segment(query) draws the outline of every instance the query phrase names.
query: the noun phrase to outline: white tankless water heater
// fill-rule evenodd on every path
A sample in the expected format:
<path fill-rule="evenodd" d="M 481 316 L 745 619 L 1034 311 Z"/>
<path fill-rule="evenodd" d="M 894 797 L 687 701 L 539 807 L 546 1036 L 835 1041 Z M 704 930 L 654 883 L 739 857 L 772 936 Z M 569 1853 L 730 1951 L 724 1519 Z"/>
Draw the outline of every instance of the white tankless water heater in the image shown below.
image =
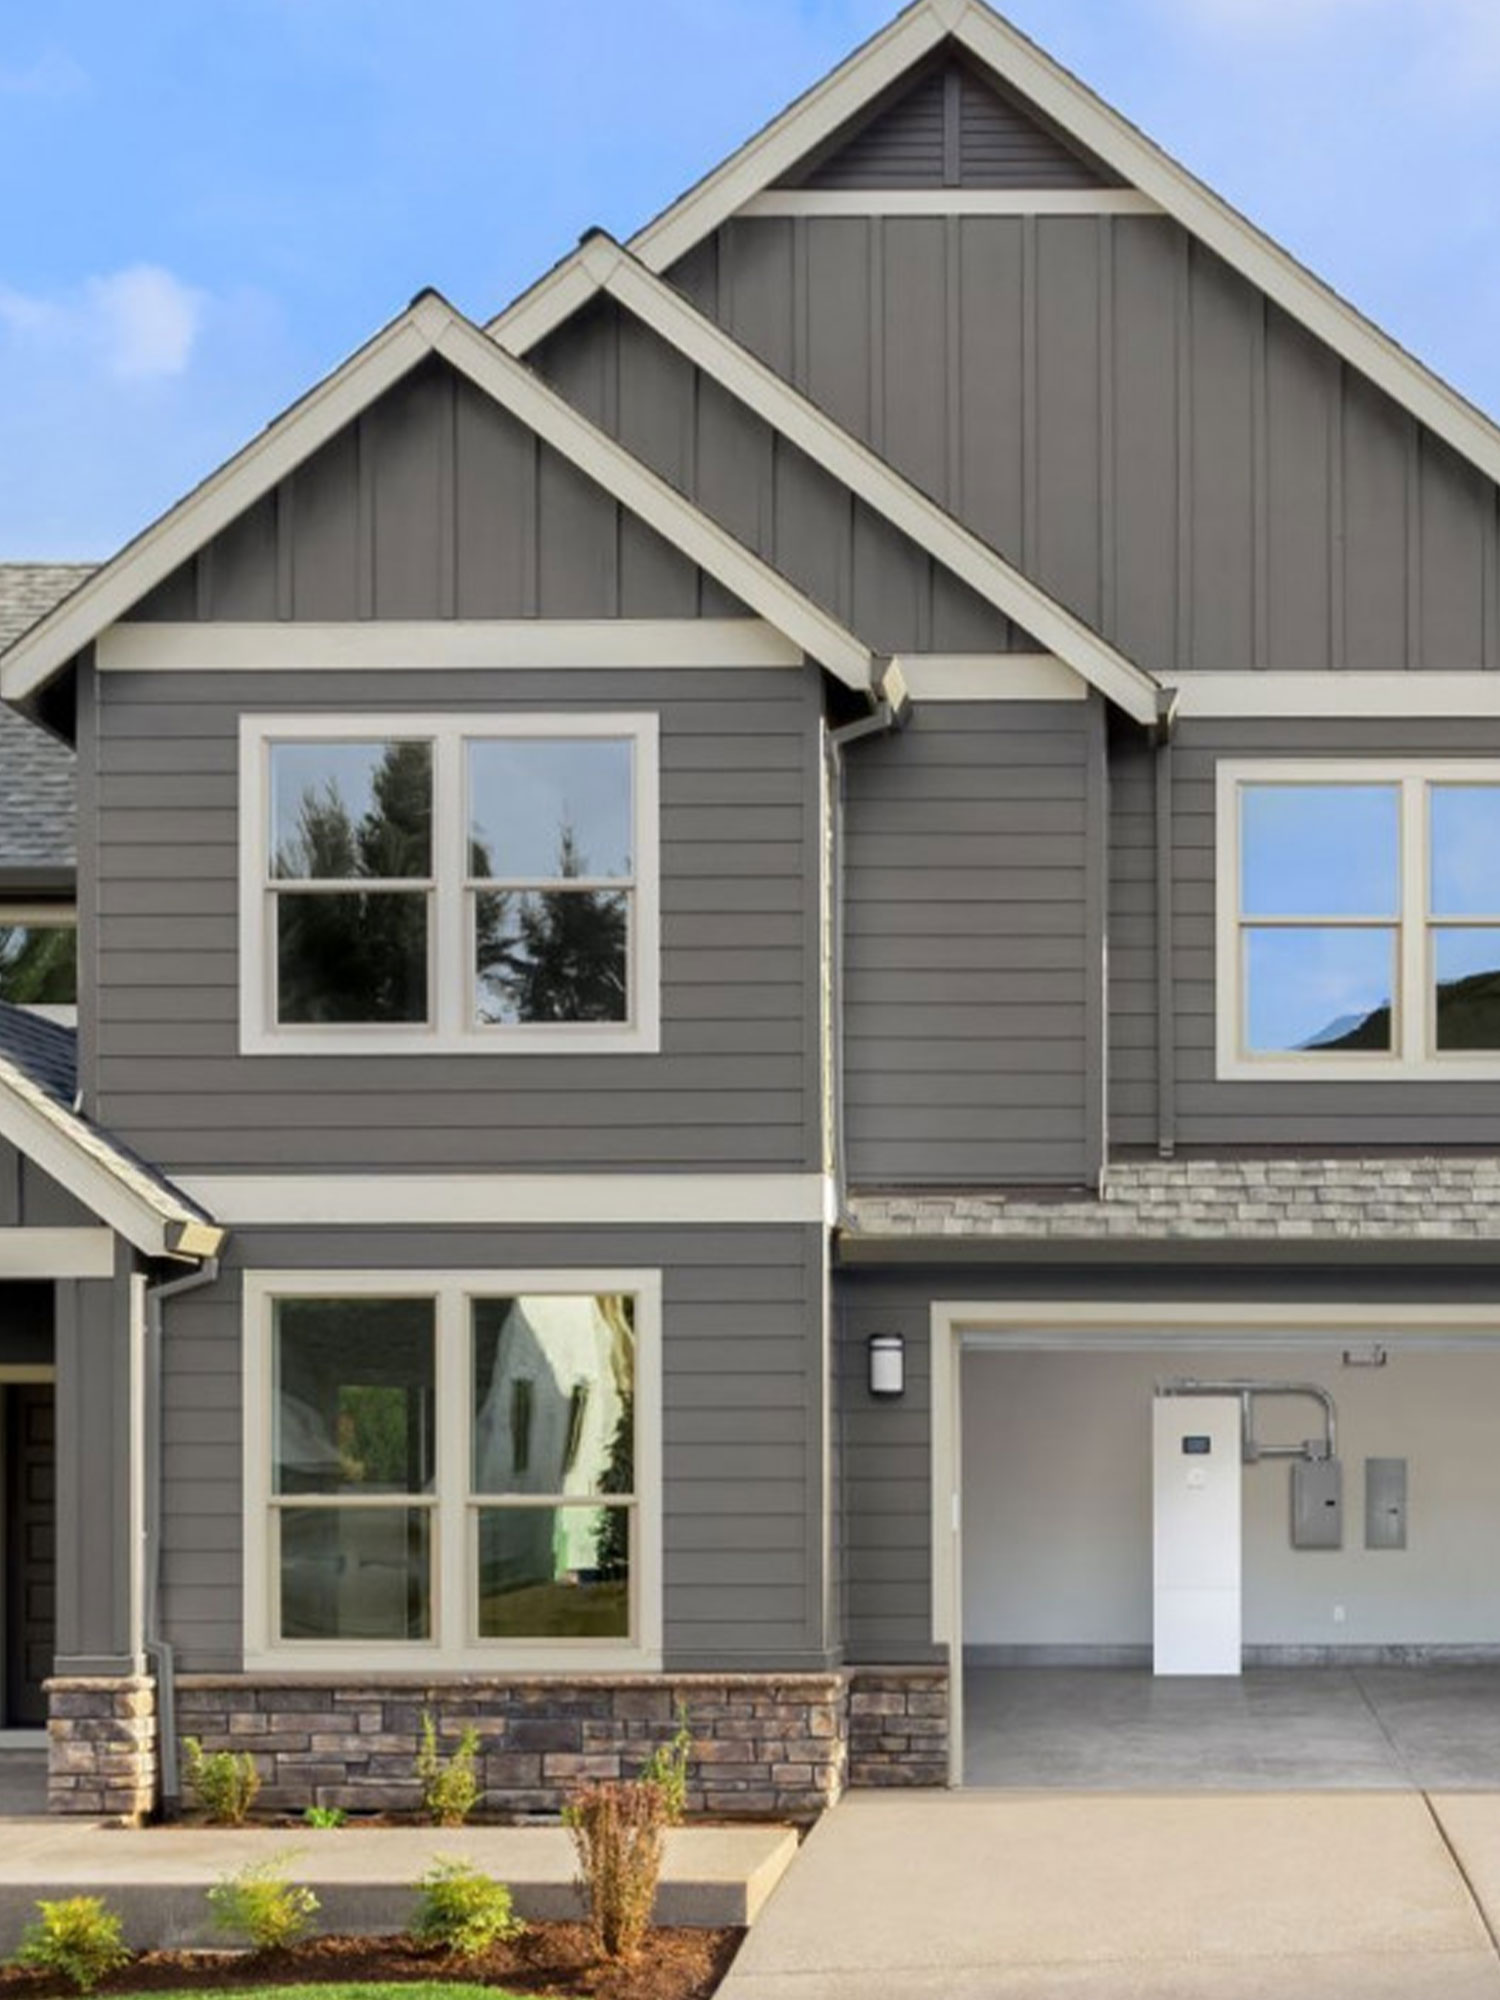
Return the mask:
<path fill-rule="evenodd" d="M 1238 1676 L 1242 1666 L 1241 1583 L 1241 1404 L 1236 1396 L 1157 1395 L 1153 1404 L 1154 1574 L 1153 1663 L 1156 1676 Z"/>

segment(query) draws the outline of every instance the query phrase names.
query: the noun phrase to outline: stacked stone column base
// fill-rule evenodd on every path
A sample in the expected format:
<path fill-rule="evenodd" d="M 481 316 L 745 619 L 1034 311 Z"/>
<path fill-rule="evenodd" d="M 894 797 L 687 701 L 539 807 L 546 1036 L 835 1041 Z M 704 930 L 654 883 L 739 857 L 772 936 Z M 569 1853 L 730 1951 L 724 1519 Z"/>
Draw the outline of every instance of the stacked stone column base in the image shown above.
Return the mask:
<path fill-rule="evenodd" d="M 138 1820 L 151 1812 L 154 1806 L 157 1770 L 157 1727 L 154 1681 L 135 1676 L 115 1678 L 58 1678 L 45 1684 L 49 1707 L 49 1808 L 52 1812 Z"/>

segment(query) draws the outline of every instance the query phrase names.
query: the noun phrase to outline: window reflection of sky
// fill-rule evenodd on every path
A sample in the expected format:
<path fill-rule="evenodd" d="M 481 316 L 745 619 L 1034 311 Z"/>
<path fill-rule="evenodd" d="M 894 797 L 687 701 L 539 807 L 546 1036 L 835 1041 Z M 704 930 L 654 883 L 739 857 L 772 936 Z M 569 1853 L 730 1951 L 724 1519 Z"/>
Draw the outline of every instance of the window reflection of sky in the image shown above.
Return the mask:
<path fill-rule="evenodd" d="M 1357 1028 L 1371 1013 L 1390 1004 L 1395 962 L 1395 932 L 1387 929 L 1259 928 L 1245 934 L 1248 1047 L 1256 1054 L 1285 1052 L 1334 1043 Z"/>
<path fill-rule="evenodd" d="M 632 745 L 617 739 L 520 739 L 476 741 L 469 747 L 470 837 L 478 852 L 471 858 L 477 872 L 512 880 L 549 880 L 560 876 L 560 846 L 564 830 L 572 832 L 584 873 L 592 877 L 623 878 L 632 874 Z"/>
<path fill-rule="evenodd" d="M 271 754 L 272 855 L 290 854 L 299 836 L 304 803 L 309 799 L 322 804 L 332 793 L 354 826 L 376 811 L 374 783 L 392 748 L 387 742 L 318 742 L 285 742 L 274 745 Z"/>
<path fill-rule="evenodd" d="M 1439 916 L 1500 916 L 1500 787 L 1442 785 L 1431 788 L 1432 912 Z"/>
<path fill-rule="evenodd" d="M 1344 916 L 1393 917 L 1398 914 L 1400 883 L 1399 788 L 1389 785 L 1249 785 L 1242 792 L 1242 914 L 1248 917 Z"/>

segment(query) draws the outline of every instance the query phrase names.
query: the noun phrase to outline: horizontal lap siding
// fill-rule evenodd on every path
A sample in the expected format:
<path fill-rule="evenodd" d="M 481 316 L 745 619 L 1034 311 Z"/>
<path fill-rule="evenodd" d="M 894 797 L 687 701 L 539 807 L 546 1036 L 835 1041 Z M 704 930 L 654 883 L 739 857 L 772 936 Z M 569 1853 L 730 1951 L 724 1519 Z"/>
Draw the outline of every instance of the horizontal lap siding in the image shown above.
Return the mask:
<path fill-rule="evenodd" d="M 1156 853 L 1155 751 L 1134 732 L 1114 735 L 1110 752 L 1109 960 L 1109 1130 L 1113 1144 L 1130 1147 L 1153 1145 L 1158 1138 L 1157 1070 Z"/>
<path fill-rule="evenodd" d="M 1422 1082 L 1397 1084 L 1352 1079 L 1329 1083 L 1221 1082 L 1215 1081 L 1215 771 L 1220 758 L 1500 757 L 1500 724 L 1490 721 L 1425 722 L 1408 719 L 1389 722 L 1191 722 L 1180 725 L 1174 752 L 1174 934 L 1173 985 L 1177 1055 L 1177 1137 L 1185 1145 L 1215 1148 L 1230 1146 L 1470 1146 L 1493 1149 L 1500 1123 L 1500 1084 Z M 1144 924 L 1131 935 L 1144 938 Z"/>
<path fill-rule="evenodd" d="M 226 1171 L 245 1168 L 526 1171 L 815 1169 L 819 1164 L 817 1002 L 818 687 L 810 672 L 744 669 L 658 673 L 103 676 L 99 683 L 98 1025 L 90 1112 L 145 1156 L 173 1170 Z M 500 712 L 513 709 L 647 711 L 661 715 L 663 1044 L 660 1056 L 240 1057 L 238 1051 L 238 720 L 243 711 L 442 710 Z"/>
<path fill-rule="evenodd" d="M 235 1670 L 241 1665 L 243 1565 L 241 1269 L 662 1269 L 664 1286 L 664 1520 L 667 1666 L 725 1669 L 807 1665 L 823 1659 L 822 1244 L 817 1229 L 744 1229 L 667 1232 L 640 1230 L 234 1232 L 226 1273 L 213 1288 L 168 1305 L 166 1318 L 163 1577 L 165 1629 L 187 1671 Z"/>
<path fill-rule="evenodd" d="M 737 218 L 671 274 L 702 309 L 1149 671 L 1500 668 L 1500 519 L 1496 488 L 1165 217 Z M 972 649 L 939 636 L 938 650 Z"/>
<path fill-rule="evenodd" d="M 845 1124 L 850 1178 L 857 1184 L 1076 1182 L 1086 1177 L 1087 990 L 1100 947 L 1089 939 L 1086 879 L 1091 706 L 1082 704 L 920 705 L 905 735 L 853 746 L 847 754 L 845 792 Z"/>

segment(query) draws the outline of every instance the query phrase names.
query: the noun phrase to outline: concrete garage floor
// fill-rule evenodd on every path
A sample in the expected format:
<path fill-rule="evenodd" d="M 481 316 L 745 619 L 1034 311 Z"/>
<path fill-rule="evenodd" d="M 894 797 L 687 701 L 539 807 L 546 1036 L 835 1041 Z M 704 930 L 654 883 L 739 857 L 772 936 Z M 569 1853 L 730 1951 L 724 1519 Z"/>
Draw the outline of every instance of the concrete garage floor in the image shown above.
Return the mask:
<path fill-rule="evenodd" d="M 971 1787 L 1005 1789 L 1306 1791 L 1313 1790 L 1500 1791 L 1500 1667 L 1270 1668 L 1248 1672 L 1239 1680 L 1156 1680 L 1146 1670 L 970 1669 L 965 1678 L 966 1781 Z"/>

